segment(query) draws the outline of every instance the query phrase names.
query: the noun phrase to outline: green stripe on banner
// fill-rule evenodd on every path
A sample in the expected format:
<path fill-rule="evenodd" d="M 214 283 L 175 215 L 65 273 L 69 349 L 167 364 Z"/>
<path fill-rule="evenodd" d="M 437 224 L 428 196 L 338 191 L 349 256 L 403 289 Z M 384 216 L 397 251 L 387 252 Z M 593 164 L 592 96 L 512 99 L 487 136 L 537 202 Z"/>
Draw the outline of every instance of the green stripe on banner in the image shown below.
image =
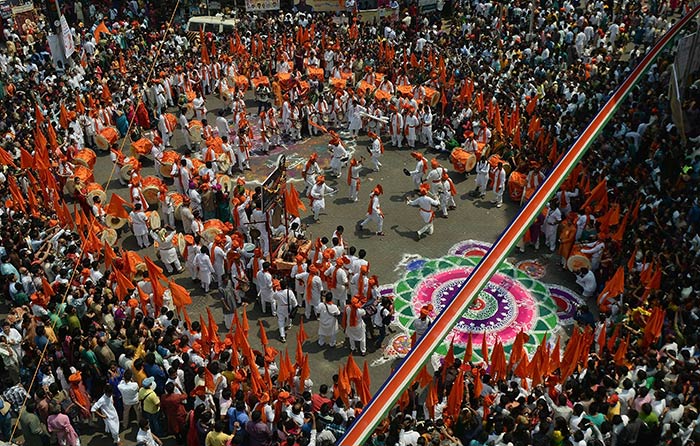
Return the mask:
<path fill-rule="evenodd" d="M 389 411 L 432 353 L 449 333 L 461 315 L 485 285 L 540 211 L 578 162 L 628 94 L 664 48 L 700 11 L 700 6 L 696 6 L 691 12 L 682 18 L 661 38 L 621 85 L 572 146 L 563 156 L 537 190 L 531 199 L 519 213 L 476 267 L 457 295 L 443 310 L 425 334 L 408 354 L 349 428 L 338 444 L 342 446 L 359 446 L 364 444 L 373 432 L 376 426 Z"/>

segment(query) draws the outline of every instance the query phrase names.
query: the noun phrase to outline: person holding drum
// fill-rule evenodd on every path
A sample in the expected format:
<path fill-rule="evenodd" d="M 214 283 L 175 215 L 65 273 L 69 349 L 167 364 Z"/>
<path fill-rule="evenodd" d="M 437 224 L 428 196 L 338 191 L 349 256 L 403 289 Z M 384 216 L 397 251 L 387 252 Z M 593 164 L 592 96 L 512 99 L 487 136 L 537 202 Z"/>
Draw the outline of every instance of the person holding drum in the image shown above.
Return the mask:
<path fill-rule="evenodd" d="M 558 227 L 562 220 L 562 216 L 556 199 L 549 201 L 549 210 L 545 218 L 543 226 L 543 231 L 545 238 L 545 243 L 551 252 L 555 252 L 556 248 Z"/>
<path fill-rule="evenodd" d="M 348 153 L 343 144 L 338 134 L 334 132 L 331 132 L 331 139 L 328 146 L 330 152 L 332 157 L 330 163 L 332 175 L 336 177 L 340 177 L 343 164 L 349 157 Z"/>
<path fill-rule="evenodd" d="M 170 274 L 174 272 L 178 274 L 184 270 L 180 262 L 174 240 L 177 233 L 174 228 L 170 226 L 166 226 L 158 231 L 151 231 L 151 235 L 154 239 L 159 241 L 158 248 L 161 261 L 165 264 L 166 271 Z"/>

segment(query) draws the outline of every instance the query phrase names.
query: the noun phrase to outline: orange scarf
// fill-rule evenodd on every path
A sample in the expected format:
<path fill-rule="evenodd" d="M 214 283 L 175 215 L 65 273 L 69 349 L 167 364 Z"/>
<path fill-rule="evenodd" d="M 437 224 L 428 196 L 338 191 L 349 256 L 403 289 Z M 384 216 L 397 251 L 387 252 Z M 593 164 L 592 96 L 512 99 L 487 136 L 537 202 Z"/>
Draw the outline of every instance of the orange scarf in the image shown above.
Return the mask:
<path fill-rule="evenodd" d="M 369 204 L 368 205 L 367 214 L 370 215 L 373 213 L 373 201 L 376 196 L 373 192 L 370 196 Z"/>
<path fill-rule="evenodd" d="M 308 271 L 305 294 L 306 298 L 306 301 L 309 302 L 311 301 L 311 297 L 312 289 L 313 279 L 315 276 L 314 272 Z"/>
<path fill-rule="evenodd" d="M 81 388 L 81 382 L 76 383 L 71 383 L 71 389 L 73 390 L 73 394 L 77 403 L 87 410 L 90 410 L 91 403 L 90 403 L 89 399 Z"/>

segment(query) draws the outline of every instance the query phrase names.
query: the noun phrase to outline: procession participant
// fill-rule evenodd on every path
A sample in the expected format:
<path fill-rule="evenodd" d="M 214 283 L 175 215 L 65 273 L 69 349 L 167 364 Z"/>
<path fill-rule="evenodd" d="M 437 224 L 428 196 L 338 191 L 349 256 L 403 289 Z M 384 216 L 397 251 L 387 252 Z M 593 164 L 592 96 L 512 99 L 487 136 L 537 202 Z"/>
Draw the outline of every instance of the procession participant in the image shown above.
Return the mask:
<path fill-rule="evenodd" d="M 270 255 L 270 239 L 268 229 L 267 213 L 262 210 L 262 202 L 258 199 L 255 203 L 255 207 L 251 214 L 251 220 L 250 222 L 253 226 L 259 232 L 259 236 L 257 240 L 264 256 L 267 257 Z"/>
<path fill-rule="evenodd" d="M 141 203 L 135 203 L 133 210 L 129 213 L 129 217 L 132 224 L 132 230 L 137 240 L 138 246 L 141 248 L 146 248 L 151 244 L 148 235 L 148 218 L 142 210 Z"/>
<path fill-rule="evenodd" d="M 412 327 L 416 335 L 417 340 L 423 337 L 423 336 L 427 331 L 432 323 L 432 320 L 429 316 L 433 309 L 433 304 L 425 304 L 420 310 L 419 317 L 415 319 L 412 324 Z"/>
<path fill-rule="evenodd" d="M 194 236 L 189 234 L 185 236 L 186 247 L 184 256 L 185 260 L 185 265 L 190 275 L 191 281 L 197 281 L 199 280 L 196 267 L 194 261 L 201 248 L 200 243 L 200 236 Z"/>
<path fill-rule="evenodd" d="M 286 286 L 283 287 L 279 280 L 272 280 L 273 290 L 272 298 L 276 305 L 278 329 L 280 334 L 280 338 L 282 342 L 286 342 L 286 336 L 285 329 L 291 328 L 292 319 L 291 318 L 294 310 L 298 304 L 296 297 L 293 291 Z"/>
<path fill-rule="evenodd" d="M 318 157 L 318 153 L 315 152 L 311 154 L 302 171 L 302 177 L 304 181 L 305 185 L 305 189 L 303 190 L 302 195 L 308 195 L 311 189 L 315 184 L 317 175 L 321 174 L 321 169 L 317 162 Z"/>
<path fill-rule="evenodd" d="M 179 273 L 183 271 L 178 255 L 177 250 L 173 242 L 173 240 L 177 233 L 171 226 L 167 226 L 157 231 L 151 231 L 151 236 L 156 240 L 158 240 L 158 247 L 160 258 L 169 274 L 174 272 Z"/>
<path fill-rule="evenodd" d="M 184 234 L 193 234 L 193 224 L 195 220 L 194 214 L 190 206 L 190 199 L 186 196 L 183 200 L 180 212 L 183 229 Z"/>
<path fill-rule="evenodd" d="M 316 178 L 316 184 L 311 189 L 309 193 L 309 198 L 311 202 L 311 207 L 313 211 L 315 221 L 319 221 L 319 216 L 321 212 L 325 210 L 325 198 L 326 194 L 333 194 L 337 191 L 325 184 L 325 177 L 321 175 Z"/>
<path fill-rule="evenodd" d="M 347 298 L 348 276 L 344 266 L 350 263 L 348 258 L 338 257 L 335 262 L 335 265 L 332 266 L 325 271 L 324 275 L 327 279 L 328 287 L 335 301 L 338 305 L 341 308 L 345 306 Z"/>
<path fill-rule="evenodd" d="M 271 308 L 272 315 L 276 317 L 277 313 L 276 302 L 273 298 L 273 281 L 272 276 L 269 270 L 271 265 L 269 262 L 263 262 L 262 269 L 257 274 L 257 281 L 258 295 L 260 299 L 261 308 L 262 314 L 266 313 L 266 304 L 269 303 Z"/>
<path fill-rule="evenodd" d="M 437 159 L 433 158 L 430 162 L 431 169 L 428 173 L 425 179 L 425 182 L 430 185 L 430 189 L 431 195 L 437 198 L 439 197 L 438 189 L 439 189 L 443 180 L 443 174 L 447 173 L 447 170 L 443 167 L 442 167 Z"/>
<path fill-rule="evenodd" d="M 381 185 L 377 184 L 370 195 L 370 200 L 366 216 L 364 220 L 358 223 L 358 229 L 362 231 L 366 228 L 364 227 L 371 222 L 375 222 L 377 225 L 377 230 L 376 235 L 382 236 L 385 235 L 383 231 L 384 215 L 380 208 L 379 195 L 383 195 L 383 189 Z"/>
<path fill-rule="evenodd" d="M 327 101 L 323 95 L 319 95 L 318 99 L 310 111 L 309 129 L 308 129 L 311 136 L 318 136 L 322 131 L 317 127 L 325 125 L 330 121 L 330 108 Z"/>
<path fill-rule="evenodd" d="M 217 289 L 223 287 L 223 278 L 225 274 L 225 267 L 226 253 L 225 249 L 226 241 L 226 237 L 222 234 L 218 234 L 209 247 L 209 251 L 217 285 Z"/>
<path fill-rule="evenodd" d="M 173 131 L 174 133 L 176 123 L 172 123 L 165 118 L 165 114 L 159 112 L 158 119 L 158 129 L 164 145 L 166 147 L 172 147 L 170 141 L 173 136 Z"/>
<path fill-rule="evenodd" d="M 311 319 L 313 308 L 314 316 L 318 316 L 317 308 L 321 300 L 321 296 L 323 289 L 323 282 L 319 274 L 319 270 L 317 266 L 311 263 L 307 271 L 296 274 L 295 279 L 300 280 L 304 282 L 305 312 L 305 318 L 307 321 Z"/>
<path fill-rule="evenodd" d="M 595 232 L 595 224 L 596 218 L 593 214 L 592 207 L 586 206 L 581 214 L 578 218 L 576 224 L 577 228 L 576 235 L 576 241 L 578 242 L 586 232 L 593 233 Z"/>
<path fill-rule="evenodd" d="M 493 176 L 493 191 L 496 195 L 496 199 L 491 202 L 496 205 L 497 209 L 501 207 L 503 203 L 503 195 L 505 191 L 506 183 L 506 172 L 503 167 L 503 163 L 499 162 L 496 167 L 492 170 Z"/>
<path fill-rule="evenodd" d="M 94 216 L 101 224 L 105 224 L 106 215 L 106 211 L 102 205 L 101 200 L 99 196 L 93 196 L 93 203 L 91 209 Z"/>
<path fill-rule="evenodd" d="M 372 165 L 374 172 L 379 172 L 379 170 L 382 165 L 379 161 L 379 159 L 384 152 L 384 148 L 381 139 L 378 135 L 369 130 L 368 135 L 371 141 L 371 145 L 368 149 L 371 156 Z"/>
<path fill-rule="evenodd" d="M 476 169 L 476 186 L 475 190 L 471 194 L 472 196 L 477 197 L 481 199 L 485 198 L 489 179 L 490 165 L 488 161 L 484 156 L 477 162 Z"/>
<path fill-rule="evenodd" d="M 424 175 L 426 175 L 428 171 L 428 163 L 424 156 L 419 152 L 411 152 L 411 156 L 417 160 L 415 169 L 411 171 L 404 169 L 404 173 L 411 176 L 413 181 L 415 190 L 419 190 L 423 181 Z"/>
<path fill-rule="evenodd" d="M 360 178 L 360 173 L 363 167 L 362 163 L 363 159 L 361 157 L 359 162 L 356 158 L 352 158 L 349 163 L 348 170 L 347 182 L 349 187 L 349 199 L 354 202 L 358 201 L 358 195 L 361 183 Z"/>
<path fill-rule="evenodd" d="M 248 127 L 243 127 L 238 130 L 238 143 L 234 144 L 237 161 L 238 171 L 243 172 L 246 170 L 250 170 L 249 159 L 249 152 L 251 145 L 248 136 Z"/>
<path fill-rule="evenodd" d="M 415 148 L 415 144 L 417 135 L 417 132 L 420 127 L 420 121 L 418 118 L 414 107 L 410 106 L 408 115 L 405 119 L 405 124 L 404 131 L 408 145 L 411 149 Z"/>
<path fill-rule="evenodd" d="M 242 300 L 245 296 L 245 292 L 249 285 L 249 281 L 245 269 L 240 252 L 232 248 L 227 255 L 228 259 L 230 259 L 229 267 L 231 275 L 231 279 L 234 290 L 235 303 L 239 306 L 242 302 Z M 231 312 L 231 318 L 234 316 Z M 230 328 L 230 325 L 226 328 Z"/>
<path fill-rule="evenodd" d="M 174 163 L 170 173 L 174 180 L 174 184 L 178 193 L 185 195 L 189 192 L 189 186 L 192 175 L 189 167 L 188 166 L 188 161 L 183 156 L 179 161 Z"/>
<path fill-rule="evenodd" d="M 294 290 L 295 294 L 300 302 L 305 302 L 305 288 L 303 280 L 295 279 L 296 276 L 307 271 L 307 265 L 304 256 L 297 254 L 295 258 L 295 263 L 292 267 L 290 271 L 290 276 L 294 281 L 295 285 Z"/>
<path fill-rule="evenodd" d="M 549 248 L 550 252 L 554 252 L 556 249 L 557 235 L 557 231 L 562 219 L 562 215 L 556 200 L 551 200 L 549 204 L 549 210 L 544 221 L 543 231 L 545 238 L 545 245 Z"/>
<path fill-rule="evenodd" d="M 208 249 L 203 245 L 195 256 L 193 261 L 193 265 L 197 275 L 196 276 L 200 283 L 205 293 L 208 293 L 214 269 L 210 259 Z"/>
<path fill-rule="evenodd" d="M 319 316 L 318 339 L 318 344 L 322 347 L 327 344 L 332 348 L 335 347 L 338 328 L 338 320 L 341 315 L 341 312 L 339 308 L 333 301 L 333 296 L 330 292 L 325 294 L 324 302 L 319 303 L 315 309 L 316 312 Z"/>
<path fill-rule="evenodd" d="M 394 105 L 391 105 L 390 108 L 392 112 L 390 119 L 390 125 L 391 141 L 393 146 L 400 149 L 402 148 L 402 143 L 404 132 L 404 120 L 403 116 Z"/>
<path fill-rule="evenodd" d="M 453 182 L 446 171 L 442 175 L 441 181 L 439 189 L 439 198 L 443 217 L 446 218 L 448 217 L 448 210 L 452 210 L 456 209 L 456 204 L 454 200 L 454 196 L 456 196 L 457 192 Z"/>
<path fill-rule="evenodd" d="M 343 325 L 345 329 L 345 334 L 349 341 L 351 353 L 354 353 L 357 349 L 358 345 L 362 356 L 366 356 L 366 326 L 363 319 L 366 313 L 366 310 L 362 308 L 361 300 L 357 297 L 353 297 L 348 305 L 345 306 L 343 317 Z"/>
<path fill-rule="evenodd" d="M 362 128 L 363 122 L 363 114 L 367 114 L 367 108 L 360 104 L 357 100 L 353 100 L 351 104 L 352 108 L 352 112 L 350 116 L 350 120 L 348 129 L 350 133 L 352 138 L 356 138 Z"/>
<path fill-rule="evenodd" d="M 545 176 L 541 171 L 541 165 L 536 161 L 530 161 L 530 169 L 527 175 L 525 184 L 521 198 L 521 205 L 524 204 L 528 197 L 536 190 L 540 183 L 544 182 Z"/>
<path fill-rule="evenodd" d="M 427 145 L 430 149 L 434 147 L 433 140 L 433 133 L 432 126 L 433 118 L 431 110 L 428 104 L 423 104 L 423 111 L 420 117 L 421 131 L 420 138 L 421 144 Z"/>
<path fill-rule="evenodd" d="M 331 154 L 330 166 L 332 174 L 336 177 L 340 177 L 343 164 L 349 156 L 347 151 L 338 134 L 332 131 L 330 132 L 331 138 L 328 145 L 329 151 Z"/>
<path fill-rule="evenodd" d="M 189 123 L 186 116 L 187 108 L 181 108 L 180 113 L 178 119 L 178 123 L 186 146 L 188 151 L 192 151 L 192 145 L 191 134 L 189 128 Z"/>
<path fill-rule="evenodd" d="M 434 216 L 433 206 L 440 206 L 439 202 L 428 195 L 429 187 L 426 183 L 419 186 L 419 196 L 413 200 L 407 200 L 407 204 L 411 206 L 415 206 L 419 207 L 420 215 L 423 220 L 425 225 L 417 231 L 417 240 L 419 240 L 427 233 L 431 235 L 433 234 L 434 228 L 433 224 Z"/>
<path fill-rule="evenodd" d="M 600 265 L 601 260 L 603 253 L 605 249 L 605 243 L 608 237 L 605 233 L 600 233 L 595 241 L 588 243 L 584 244 L 584 249 L 581 250 L 581 253 L 591 256 L 591 271 L 597 271 Z"/>
<path fill-rule="evenodd" d="M 193 109 L 195 114 L 195 118 L 200 121 L 206 119 L 207 109 L 205 104 L 206 100 L 202 95 L 201 91 L 197 91 L 195 99 L 192 101 Z"/>

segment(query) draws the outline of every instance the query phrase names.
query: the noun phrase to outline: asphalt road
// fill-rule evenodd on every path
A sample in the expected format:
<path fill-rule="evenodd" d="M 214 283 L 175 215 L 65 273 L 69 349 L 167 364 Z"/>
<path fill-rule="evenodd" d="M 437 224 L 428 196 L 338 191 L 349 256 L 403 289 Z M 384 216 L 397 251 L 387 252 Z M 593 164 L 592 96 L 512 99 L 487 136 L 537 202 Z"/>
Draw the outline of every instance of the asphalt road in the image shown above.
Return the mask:
<path fill-rule="evenodd" d="M 391 284 L 400 278 L 403 270 L 401 261 L 414 256 L 433 258 L 447 254 L 448 249 L 459 241 L 470 239 L 493 242 L 514 217 L 518 208 L 505 197 L 504 207 L 496 208 L 490 201 L 494 196 L 490 192 L 484 200 L 471 198 L 468 194 L 475 186 L 474 177 L 454 172 L 447 156 L 426 152 L 425 148 L 418 147 L 429 159 L 435 157 L 448 169 L 457 189 L 457 210 L 450 211 L 448 219 L 436 218 L 434 235 L 416 241 L 416 230 L 423 225 L 418 209 L 405 205 L 406 197 L 414 195 L 412 180 L 403 174 L 403 168 L 411 169 L 416 165 L 407 147 L 402 150 L 392 148 L 385 137 L 386 150 L 381 159 L 382 169 L 377 174 L 365 168 L 361 174 L 362 180 L 359 202 L 352 202 L 347 198 L 348 190 L 344 174 L 339 180 L 327 177 L 329 186 L 340 189 L 335 196 L 326 200 L 327 209 L 318 222 L 314 222 L 310 210 L 302 213 L 303 222 L 308 225 L 307 236 L 312 239 L 324 235 L 330 238 L 337 225 L 345 226 L 345 239 L 348 244 L 367 251 L 372 273 L 378 275 L 380 284 Z M 304 327 L 310 338 L 304 345 L 304 352 L 310 354 L 310 367 L 315 390 L 322 383 L 332 384 L 332 375 L 346 362 L 349 350 L 345 344 L 332 349 L 319 347 L 317 343 L 317 323 L 311 320 Z M 251 162 L 258 177 L 273 169 L 262 166 L 273 165 L 280 153 L 285 153 L 290 160 L 297 160 L 291 175 L 299 193 L 303 188 L 298 173 L 300 160 L 314 150 L 320 151 L 320 165 L 325 166 L 329 158 L 326 149 L 329 137 L 320 135 L 275 151 L 268 157 L 257 154 Z M 281 343 L 274 318 L 261 315 L 258 304 L 247 306 L 251 329 L 249 340 L 254 348 L 259 348 L 257 321 L 262 319 L 272 346 L 281 351 L 288 347 L 290 356 L 294 357 L 299 317 L 287 335 L 288 344 Z M 176 275 L 176 281 L 191 291 L 193 304 L 187 309 L 193 321 L 202 313 L 206 319 L 206 308 L 212 308 L 223 338 L 225 334 L 222 310 L 216 291 L 205 296 L 199 287 L 192 282 L 187 274 Z M 382 184 L 384 192 L 380 200 L 385 217 L 384 230 L 386 236 L 378 236 L 368 230 L 358 233 L 354 226 L 365 216 L 370 192 L 376 184 Z M 99 153 L 94 171 L 95 180 L 106 188 L 108 199 L 113 191 L 128 200 L 128 188 L 120 185 L 108 155 Z M 390 372 L 394 362 L 376 361 L 382 357 L 382 351 L 369 346 L 367 357 L 357 359 L 359 366 L 366 359 L 370 365 L 371 390 L 375 392 Z M 513 262 L 523 259 L 539 258 L 548 263 L 547 275 L 543 281 L 571 285 L 571 275 L 562 272 L 557 262 L 545 255 L 543 249 L 539 252 L 513 253 Z M 116 244 L 156 259 L 153 247 L 139 250 L 131 231 L 125 231 Z M 84 437 L 84 444 L 94 446 L 112 443 L 101 432 L 100 422 L 95 433 Z M 344 138 L 350 147 L 369 159 L 366 148 L 369 144 L 368 138 L 362 135 L 354 143 Z M 217 97 L 208 97 L 209 121 L 213 123 L 222 103 Z M 146 159 L 143 163 L 142 178 L 154 174 L 153 161 Z M 136 429 L 132 423 L 132 429 L 126 432 L 125 444 L 135 444 Z M 173 144 L 181 154 L 184 148 L 180 132 L 176 130 Z M 257 127 L 256 109 L 250 99 L 248 103 L 252 124 Z M 129 154 L 129 141 L 124 144 L 124 153 Z"/>

